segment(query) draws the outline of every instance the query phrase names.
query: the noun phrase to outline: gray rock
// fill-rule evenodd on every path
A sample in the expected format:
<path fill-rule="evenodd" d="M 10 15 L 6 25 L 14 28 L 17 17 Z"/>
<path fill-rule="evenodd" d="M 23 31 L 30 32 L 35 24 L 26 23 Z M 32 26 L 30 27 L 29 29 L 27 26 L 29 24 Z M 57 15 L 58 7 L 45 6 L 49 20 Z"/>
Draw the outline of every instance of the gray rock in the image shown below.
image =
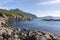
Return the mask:
<path fill-rule="evenodd" d="M 42 36 L 40 40 L 47 40 L 47 39 L 44 35 L 43 38 Z"/>
<path fill-rule="evenodd" d="M 44 36 L 48 39 L 51 40 L 51 39 L 50 35 L 46 33 Z"/>
<path fill-rule="evenodd" d="M 11 28 L 3 28 L 3 29 L 0 29 L 0 32 L 1 34 L 0 34 L 0 39 L 2 40 L 5 36 L 7 39 L 9 39 L 9 40 L 60 40 L 60 37 L 55 35 L 51 33 L 45 32 L 40 30 L 33 30 L 33 31 L 23 31 L 22 33 L 20 28 L 18 28 L 13 30 Z M 5 30 L 6 32 L 3 31 Z M 3 33 L 5 33 L 4 35 Z M 9 37 L 10 35 L 11 37 Z M 3 29 L 5 29 L 3 30 Z M 11 32 L 13 32 L 11 33 Z"/>
<path fill-rule="evenodd" d="M 4 37 L 0 36 L 0 40 L 3 40 L 3 38 Z"/>

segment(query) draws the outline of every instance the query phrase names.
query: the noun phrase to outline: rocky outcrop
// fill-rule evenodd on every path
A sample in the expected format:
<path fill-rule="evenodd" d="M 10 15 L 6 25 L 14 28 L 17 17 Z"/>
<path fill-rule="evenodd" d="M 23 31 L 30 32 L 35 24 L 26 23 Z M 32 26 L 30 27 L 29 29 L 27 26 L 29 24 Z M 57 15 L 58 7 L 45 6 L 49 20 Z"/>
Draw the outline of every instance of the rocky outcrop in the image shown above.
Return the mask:
<path fill-rule="evenodd" d="M 20 28 L 11 29 L 13 28 L 1 28 L 0 32 L 1 34 L 0 35 L 0 39 L 3 40 L 3 39 L 6 40 L 4 39 L 9 40 L 60 40 L 60 37 L 55 35 L 51 33 L 46 32 L 39 30 L 25 30 L 24 28 L 23 32 Z M 1 31 L 2 31 L 2 32 L 1 33 Z"/>
<path fill-rule="evenodd" d="M 8 17 L 7 17 L 4 15 L 0 13 L 0 27 L 1 27 L 5 26 L 7 21 Z"/>

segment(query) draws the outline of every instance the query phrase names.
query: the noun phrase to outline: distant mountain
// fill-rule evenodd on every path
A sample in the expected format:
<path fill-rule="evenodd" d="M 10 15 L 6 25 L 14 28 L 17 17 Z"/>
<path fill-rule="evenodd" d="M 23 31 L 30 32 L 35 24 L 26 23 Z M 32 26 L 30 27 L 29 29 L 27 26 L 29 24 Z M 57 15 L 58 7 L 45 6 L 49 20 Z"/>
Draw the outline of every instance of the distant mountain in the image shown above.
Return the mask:
<path fill-rule="evenodd" d="M 51 16 L 44 16 L 46 17 L 41 17 L 41 19 L 53 19 L 55 17 Z"/>
<path fill-rule="evenodd" d="M 32 19 L 37 17 L 33 14 L 25 12 L 17 8 L 15 9 L 9 9 L 11 10 L 4 9 L 0 9 L 0 14 L 3 14 L 7 16 L 8 17 L 12 17 L 16 18 L 16 17 L 20 18 L 24 20 L 25 19 Z"/>
<path fill-rule="evenodd" d="M 60 21 L 60 17 L 55 17 L 51 16 L 47 16 L 45 17 L 41 17 L 42 20 L 49 21 Z"/>

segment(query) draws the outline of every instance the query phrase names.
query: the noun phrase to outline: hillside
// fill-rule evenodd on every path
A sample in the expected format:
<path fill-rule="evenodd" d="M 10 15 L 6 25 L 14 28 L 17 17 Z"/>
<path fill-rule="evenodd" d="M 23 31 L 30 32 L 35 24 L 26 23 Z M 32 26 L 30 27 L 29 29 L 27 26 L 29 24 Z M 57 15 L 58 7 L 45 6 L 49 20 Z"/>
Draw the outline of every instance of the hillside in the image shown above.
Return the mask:
<path fill-rule="evenodd" d="M 4 9 L 0 9 L 0 14 L 6 15 L 8 17 L 18 18 L 22 20 L 25 20 L 30 19 L 28 20 L 35 18 L 36 18 L 36 16 L 32 14 L 25 12 L 17 8 L 15 9 L 9 9 L 11 10 Z"/>

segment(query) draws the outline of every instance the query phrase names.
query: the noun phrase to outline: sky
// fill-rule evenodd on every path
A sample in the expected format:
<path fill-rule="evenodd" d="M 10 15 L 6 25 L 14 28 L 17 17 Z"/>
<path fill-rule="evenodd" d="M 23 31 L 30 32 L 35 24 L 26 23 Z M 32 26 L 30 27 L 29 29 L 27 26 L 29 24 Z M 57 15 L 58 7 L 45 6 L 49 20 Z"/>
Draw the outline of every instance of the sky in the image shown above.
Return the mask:
<path fill-rule="evenodd" d="M 60 0 L 0 0 L 0 8 L 3 9 L 12 9 L 19 8 L 19 9 L 24 11 L 27 12 L 34 14 L 39 17 L 48 16 L 60 16 Z"/>

